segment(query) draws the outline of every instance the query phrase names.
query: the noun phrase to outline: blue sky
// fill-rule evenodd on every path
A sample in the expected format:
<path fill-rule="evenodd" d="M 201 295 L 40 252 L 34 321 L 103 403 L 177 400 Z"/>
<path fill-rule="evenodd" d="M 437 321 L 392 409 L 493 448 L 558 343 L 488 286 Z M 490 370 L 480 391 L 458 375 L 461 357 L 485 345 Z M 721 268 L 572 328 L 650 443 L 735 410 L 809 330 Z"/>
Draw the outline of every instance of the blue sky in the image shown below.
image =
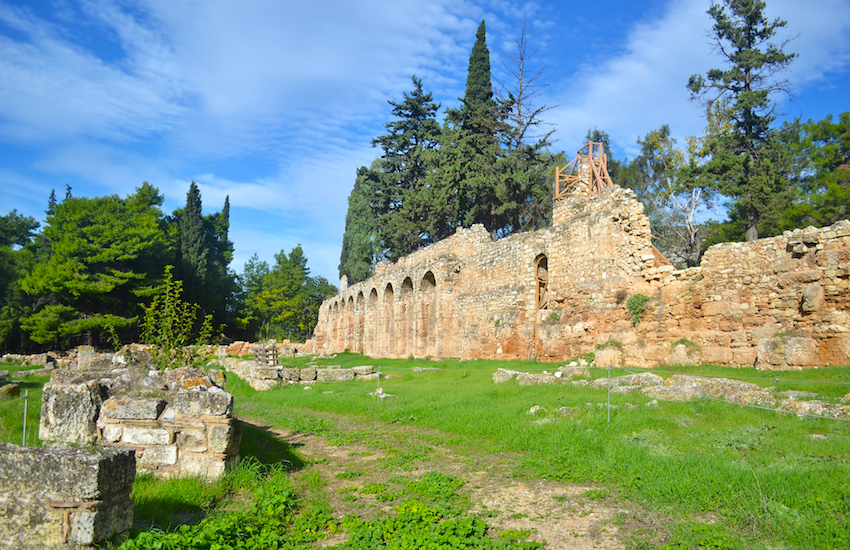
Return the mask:
<path fill-rule="evenodd" d="M 540 104 L 555 106 L 544 118 L 555 125 L 556 148 L 572 155 L 591 126 L 610 133 L 617 158 L 636 154 L 636 139 L 666 122 L 679 139 L 701 133 L 704 123 L 699 105 L 688 100 L 687 77 L 722 65 L 711 48 L 707 0 L 559 2 L 515 2 L 504 0 L 350 0 L 346 1 L 232 0 L 177 1 L 173 0 L 0 1 L 0 215 L 13 209 L 41 220 L 51 188 L 61 197 L 69 184 L 75 196 L 126 195 L 146 180 L 165 194 L 165 212 L 181 207 L 192 179 L 201 187 L 205 212 L 219 211 L 227 194 L 231 202 L 231 237 L 237 248 L 232 268 L 239 272 L 253 252 L 271 263 L 274 253 L 302 244 L 313 274 L 336 281 L 347 200 L 358 166 L 367 165 L 380 153 L 369 144 L 391 119 L 387 100 L 399 101 L 416 74 L 444 107 L 455 107 L 463 93 L 469 56 L 478 24 L 485 18 L 494 77 L 504 81 L 503 55 L 512 53 L 525 16 L 529 45 L 541 47 L 531 61 L 533 68 L 545 68 Z M 790 81 L 794 99 L 780 98 L 785 116 L 818 119 L 850 109 L 850 0 L 768 0 L 767 14 L 789 21 L 778 39 L 794 37 L 786 50 L 800 54 L 784 76 Z"/>

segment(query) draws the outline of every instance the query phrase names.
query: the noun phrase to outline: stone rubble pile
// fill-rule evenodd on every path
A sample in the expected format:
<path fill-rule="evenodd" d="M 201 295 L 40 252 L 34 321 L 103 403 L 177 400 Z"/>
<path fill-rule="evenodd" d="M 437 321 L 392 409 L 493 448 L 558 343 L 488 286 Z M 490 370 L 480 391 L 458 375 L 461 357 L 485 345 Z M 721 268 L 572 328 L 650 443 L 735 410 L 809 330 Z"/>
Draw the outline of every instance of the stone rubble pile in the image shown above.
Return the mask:
<path fill-rule="evenodd" d="M 706 377 L 682 374 L 675 374 L 666 379 L 654 373 L 648 372 L 591 380 L 586 367 L 559 367 L 555 374 L 541 373 L 530 373 L 500 368 L 492 374 L 494 383 L 504 383 L 515 379 L 519 385 L 552 384 L 568 384 L 578 387 L 587 387 L 604 390 L 610 387 L 612 393 L 628 394 L 638 391 L 651 398 L 657 405 L 657 400 L 674 401 L 687 401 L 698 398 L 709 398 L 737 404 L 762 406 L 803 416 L 812 415 L 844 419 L 850 418 L 850 392 L 837 405 L 817 400 L 798 400 L 818 396 L 814 393 L 789 391 L 775 393 L 772 387 L 764 388 L 752 383 L 724 378 Z"/>

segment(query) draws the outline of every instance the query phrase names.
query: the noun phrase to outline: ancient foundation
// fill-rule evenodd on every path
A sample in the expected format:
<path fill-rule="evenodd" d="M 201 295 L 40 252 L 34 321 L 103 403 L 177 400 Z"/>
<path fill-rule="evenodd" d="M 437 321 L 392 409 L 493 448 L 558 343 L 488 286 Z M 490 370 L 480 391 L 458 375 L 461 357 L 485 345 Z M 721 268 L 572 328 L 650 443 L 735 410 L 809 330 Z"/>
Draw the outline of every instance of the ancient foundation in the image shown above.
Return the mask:
<path fill-rule="evenodd" d="M 134 450 L 140 471 L 151 471 L 159 476 L 196 475 L 213 478 L 222 475 L 228 466 L 238 461 L 238 448 L 241 437 L 241 425 L 232 417 L 233 397 L 223 389 L 225 375 L 220 371 L 210 371 L 210 376 L 191 368 L 151 371 L 125 367 L 96 371 L 57 370 L 44 388 L 40 423 L 39 438 L 47 442 L 85 445 L 90 444 Z"/>
<path fill-rule="evenodd" d="M 130 494 L 135 474 L 135 461 L 131 450 L 105 450 L 97 452 L 61 446 L 44 448 L 24 447 L 0 442 L 0 546 L 7 548 L 86 548 L 108 542 L 119 542 L 125 538 L 133 522 L 133 504 Z"/>
<path fill-rule="evenodd" d="M 680 270 L 660 262 L 651 245 L 651 228 L 642 206 L 631 191 L 611 185 L 594 197 L 572 196 L 555 203 L 551 228 L 518 234 L 493 242 L 482 226 L 458 230 L 455 235 L 392 263 L 378 263 L 374 277 L 349 287 L 343 279 L 340 294 L 323 302 L 315 335 L 313 352 L 331 353 L 349 350 L 377 357 L 538 358 L 545 361 L 561 361 L 595 351 L 597 345 L 613 338 L 622 346 L 624 362 L 638 367 L 707 362 L 781 370 L 850 363 L 850 221 L 819 229 L 812 227 L 749 243 L 730 243 L 713 246 L 706 252 L 699 267 Z M 626 308 L 629 298 L 639 294 L 651 297 L 638 324 Z"/>

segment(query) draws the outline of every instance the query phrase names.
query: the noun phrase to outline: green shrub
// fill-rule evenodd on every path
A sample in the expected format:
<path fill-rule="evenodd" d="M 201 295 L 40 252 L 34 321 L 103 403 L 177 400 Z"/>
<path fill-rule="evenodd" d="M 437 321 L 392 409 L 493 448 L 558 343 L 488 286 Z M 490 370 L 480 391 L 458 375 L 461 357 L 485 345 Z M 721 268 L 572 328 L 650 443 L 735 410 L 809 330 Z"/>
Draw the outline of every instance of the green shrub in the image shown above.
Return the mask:
<path fill-rule="evenodd" d="M 640 322 L 648 304 L 652 299 L 651 297 L 641 294 L 635 294 L 626 302 L 626 306 L 632 321 L 633 326 L 637 326 Z"/>
<path fill-rule="evenodd" d="M 597 344 L 596 347 L 597 350 L 602 350 L 608 348 L 614 348 L 618 350 L 622 350 L 623 346 L 619 340 L 610 337 L 607 341 Z M 594 358 L 595 360 L 595 354 L 593 354 Z"/>

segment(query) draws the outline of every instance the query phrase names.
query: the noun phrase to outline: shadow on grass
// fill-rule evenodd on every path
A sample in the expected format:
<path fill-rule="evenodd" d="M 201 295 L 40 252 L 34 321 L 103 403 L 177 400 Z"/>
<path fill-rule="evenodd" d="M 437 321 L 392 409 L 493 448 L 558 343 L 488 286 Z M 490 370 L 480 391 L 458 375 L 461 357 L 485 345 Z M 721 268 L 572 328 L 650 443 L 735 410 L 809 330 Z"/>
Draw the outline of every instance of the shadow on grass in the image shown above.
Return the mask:
<path fill-rule="evenodd" d="M 292 446 L 273 433 L 270 426 L 263 426 L 250 423 L 242 419 L 243 433 L 240 448 L 240 454 L 243 458 L 251 456 L 257 459 L 263 465 L 282 464 L 286 470 L 291 472 L 300 470 L 306 465 L 293 450 Z"/>

